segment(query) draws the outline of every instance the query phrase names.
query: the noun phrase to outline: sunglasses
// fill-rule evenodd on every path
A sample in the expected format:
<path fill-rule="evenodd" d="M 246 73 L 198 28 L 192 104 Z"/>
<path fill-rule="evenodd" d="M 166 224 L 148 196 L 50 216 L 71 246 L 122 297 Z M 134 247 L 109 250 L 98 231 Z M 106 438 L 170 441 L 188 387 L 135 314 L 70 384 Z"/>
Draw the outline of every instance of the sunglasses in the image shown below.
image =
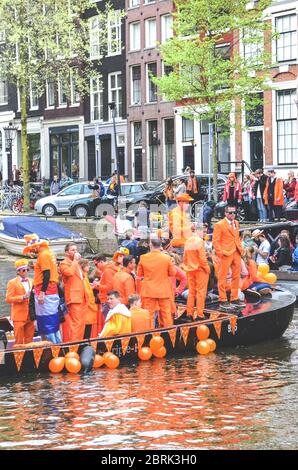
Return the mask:
<path fill-rule="evenodd" d="M 226 213 L 230 214 L 234 214 L 235 216 L 236 212 L 237 211 L 229 211 Z"/>
<path fill-rule="evenodd" d="M 26 269 L 20 269 L 19 271 L 22 272 L 26 272 L 30 270 Z"/>

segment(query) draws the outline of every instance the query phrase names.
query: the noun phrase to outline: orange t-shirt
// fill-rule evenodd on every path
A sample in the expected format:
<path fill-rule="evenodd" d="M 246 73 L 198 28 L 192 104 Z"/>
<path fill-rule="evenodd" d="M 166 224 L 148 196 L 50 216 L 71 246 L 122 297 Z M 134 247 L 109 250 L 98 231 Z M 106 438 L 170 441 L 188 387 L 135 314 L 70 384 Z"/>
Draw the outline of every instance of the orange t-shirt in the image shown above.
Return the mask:
<path fill-rule="evenodd" d="M 50 248 L 45 247 L 39 252 L 38 256 L 37 261 L 34 267 L 34 286 L 37 286 L 43 283 L 43 272 L 50 269 L 50 282 L 58 283 L 58 276 L 57 261 L 55 255 L 48 249 Z"/>

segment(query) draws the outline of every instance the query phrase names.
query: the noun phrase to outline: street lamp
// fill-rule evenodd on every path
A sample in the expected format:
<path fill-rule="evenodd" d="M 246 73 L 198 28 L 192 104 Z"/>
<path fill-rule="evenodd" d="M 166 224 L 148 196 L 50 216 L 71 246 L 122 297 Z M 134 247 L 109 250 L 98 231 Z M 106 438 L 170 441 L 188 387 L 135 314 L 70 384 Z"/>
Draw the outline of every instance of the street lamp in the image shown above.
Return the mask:
<path fill-rule="evenodd" d="M 5 133 L 6 147 L 9 151 L 8 164 L 8 179 L 10 180 L 12 176 L 12 144 L 15 139 L 18 128 L 14 126 L 12 122 L 11 123 L 10 121 L 8 126 L 3 128 Z"/>
<path fill-rule="evenodd" d="M 121 195 L 121 190 L 120 171 L 119 153 L 118 151 L 116 135 L 116 126 L 115 122 L 116 110 L 116 106 L 115 102 L 110 102 L 109 104 L 108 102 L 109 109 L 110 108 L 113 121 L 113 128 L 114 140 L 115 154 L 116 168 L 117 176 L 117 180 L 119 191 L 118 193 L 120 197 Z"/>

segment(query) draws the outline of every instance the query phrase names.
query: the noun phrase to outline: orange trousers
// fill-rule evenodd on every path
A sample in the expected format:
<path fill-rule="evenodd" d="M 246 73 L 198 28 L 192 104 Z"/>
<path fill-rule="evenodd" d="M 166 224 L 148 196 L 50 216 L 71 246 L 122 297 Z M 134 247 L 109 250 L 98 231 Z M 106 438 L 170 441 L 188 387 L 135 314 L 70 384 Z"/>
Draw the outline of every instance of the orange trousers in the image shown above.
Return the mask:
<path fill-rule="evenodd" d="M 152 330 L 154 327 L 154 315 L 156 310 L 160 311 L 159 312 L 159 326 L 162 328 L 167 327 L 173 325 L 173 320 L 171 312 L 171 298 L 160 298 L 142 297 L 142 307 L 150 312 L 151 326 Z"/>
<path fill-rule="evenodd" d="M 26 320 L 28 321 L 15 321 L 13 322 L 14 328 L 15 344 L 25 344 L 29 343 L 33 341 L 34 331 L 35 331 L 34 322 L 30 320 Z"/>
<path fill-rule="evenodd" d="M 219 300 L 220 302 L 227 301 L 226 287 L 227 287 L 227 277 L 230 267 L 232 272 L 231 291 L 231 295 L 230 300 L 232 301 L 238 299 L 238 291 L 240 283 L 241 261 L 241 257 L 238 251 L 235 251 L 232 255 L 228 256 L 222 256 L 219 263 L 218 272 L 218 282 Z"/>
<path fill-rule="evenodd" d="M 85 325 L 86 315 L 86 309 L 84 308 L 84 304 L 67 304 L 68 313 L 65 317 L 65 321 L 62 325 L 63 342 L 67 342 L 80 341 L 84 338 Z"/>
<path fill-rule="evenodd" d="M 187 303 L 187 315 L 193 315 L 195 302 L 196 300 L 196 312 L 199 317 L 204 317 L 204 313 L 205 299 L 206 297 L 209 278 L 209 274 L 200 268 L 199 270 L 187 272 L 187 277 L 189 290 L 188 294 Z"/>

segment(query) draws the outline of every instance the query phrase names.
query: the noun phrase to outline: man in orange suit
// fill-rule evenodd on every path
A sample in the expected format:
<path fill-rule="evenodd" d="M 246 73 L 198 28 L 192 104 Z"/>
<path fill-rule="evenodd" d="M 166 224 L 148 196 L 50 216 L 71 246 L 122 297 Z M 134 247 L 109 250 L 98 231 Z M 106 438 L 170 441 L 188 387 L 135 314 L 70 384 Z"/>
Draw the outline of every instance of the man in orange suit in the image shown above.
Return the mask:
<path fill-rule="evenodd" d="M 213 234 L 212 243 L 219 261 L 218 274 L 218 286 L 220 307 L 224 310 L 232 307 L 241 307 L 246 306 L 238 299 L 238 294 L 240 281 L 241 261 L 242 247 L 239 232 L 239 223 L 235 220 L 236 208 L 228 206 L 225 209 L 225 218 L 215 224 Z M 232 272 L 231 296 L 230 300 L 231 304 L 227 301 L 226 286 L 226 280 L 230 268 Z"/>
<path fill-rule="evenodd" d="M 189 212 L 189 203 L 194 200 L 187 194 L 181 194 L 176 197 L 177 205 L 174 209 L 169 212 L 169 229 L 172 236 L 171 245 L 176 253 L 181 254 L 183 253 L 185 242 L 192 234 L 191 227 L 191 222 Z"/>
<path fill-rule="evenodd" d="M 30 320 L 29 311 L 29 300 L 30 294 L 33 284 L 32 279 L 27 278 L 29 267 L 26 259 L 21 259 L 15 262 L 15 266 L 17 271 L 17 277 L 9 281 L 7 285 L 6 298 L 7 303 L 11 304 L 11 320 L 13 321 L 14 327 L 15 344 L 25 344 L 33 341 L 34 331 L 34 322 Z"/>
<path fill-rule="evenodd" d="M 159 327 L 166 327 L 171 326 L 173 322 L 171 312 L 171 297 L 172 293 L 171 276 L 176 276 L 176 269 L 170 256 L 161 252 L 161 239 L 151 239 L 151 252 L 141 256 L 137 272 L 138 277 L 143 278 L 141 290 L 141 295 L 143 308 L 149 310 L 151 317 L 151 328 L 154 328 L 154 315 L 156 310 L 159 310 Z"/>
<path fill-rule="evenodd" d="M 84 276 L 78 261 L 81 257 L 77 250 L 77 246 L 72 243 L 68 243 L 65 248 L 66 257 L 60 264 L 60 270 L 64 286 L 64 293 L 65 299 L 68 309 L 68 313 L 65 317 L 65 321 L 62 326 L 63 334 L 63 341 L 66 342 L 79 341 L 83 339 L 84 335 L 86 316 L 86 308 L 85 308 L 87 300 L 84 283 Z"/>
<path fill-rule="evenodd" d="M 205 300 L 207 292 L 210 270 L 207 259 L 204 244 L 204 242 L 197 231 L 186 241 L 185 246 L 183 262 L 183 267 L 187 274 L 189 291 L 187 301 L 187 315 L 193 316 L 195 300 L 196 300 L 196 314 L 200 317 L 204 317 L 204 312 Z"/>
<path fill-rule="evenodd" d="M 122 270 L 118 272 L 114 275 L 113 282 L 113 290 L 119 292 L 120 296 L 120 302 L 123 304 L 128 305 L 128 300 L 129 296 L 135 294 L 136 292 L 135 275 L 133 274 L 135 270 L 136 266 L 135 258 L 130 255 L 123 258 L 123 266 Z"/>

